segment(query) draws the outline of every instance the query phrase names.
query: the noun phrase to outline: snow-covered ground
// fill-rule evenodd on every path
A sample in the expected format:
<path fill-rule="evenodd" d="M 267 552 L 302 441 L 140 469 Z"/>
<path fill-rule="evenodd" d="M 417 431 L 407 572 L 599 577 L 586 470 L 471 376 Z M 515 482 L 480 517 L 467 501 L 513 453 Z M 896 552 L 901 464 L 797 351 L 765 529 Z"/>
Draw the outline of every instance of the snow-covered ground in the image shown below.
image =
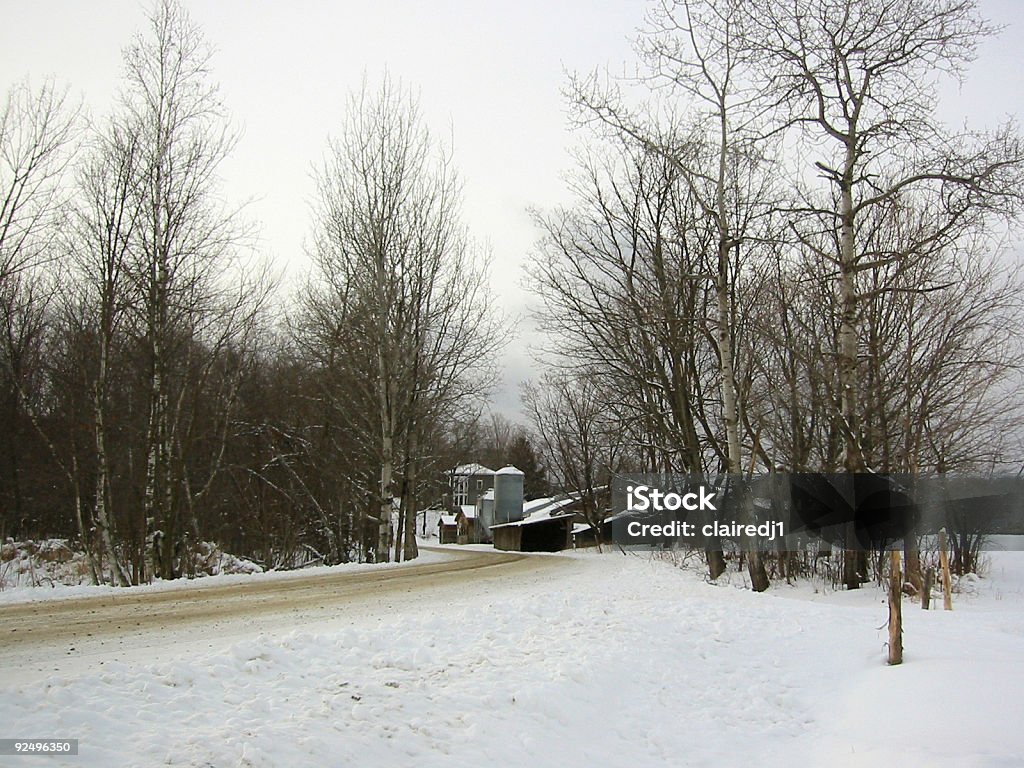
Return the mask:
<path fill-rule="evenodd" d="M 1024 552 L 993 553 L 989 578 L 971 582 L 950 613 L 905 603 L 906 663 L 896 668 L 885 667 L 886 611 L 883 594 L 873 588 L 851 593 L 778 585 L 760 596 L 732 584 L 707 585 L 698 574 L 644 557 L 579 552 L 568 567 L 428 596 L 391 615 L 355 616 L 272 634 L 256 634 L 217 652 L 150 665 L 109 665 L 98 671 L 0 690 L 0 738 L 78 737 L 79 757 L 0 758 L 0 765 L 173 766 L 655 766 L 1012 766 L 1024 761 L 1024 659 Z"/>

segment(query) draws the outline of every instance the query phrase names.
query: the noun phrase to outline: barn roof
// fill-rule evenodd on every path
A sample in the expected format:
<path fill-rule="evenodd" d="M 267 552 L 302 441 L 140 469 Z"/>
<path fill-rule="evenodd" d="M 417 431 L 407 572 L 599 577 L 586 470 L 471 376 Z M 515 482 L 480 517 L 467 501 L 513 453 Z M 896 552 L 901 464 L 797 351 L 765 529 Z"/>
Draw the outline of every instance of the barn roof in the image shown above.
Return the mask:
<path fill-rule="evenodd" d="M 536 499 L 531 501 L 525 502 L 523 508 L 524 516 L 529 517 L 535 515 L 545 515 L 549 516 L 563 511 L 567 508 L 579 502 L 579 498 L 578 494 L 566 494 L 561 496 Z"/>
<path fill-rule="evenodd" d="M 439 518 L 439 525 L 448 526 L 456 526 L 457 524 L 456 515 L 452 514 L 442 513 Z"/>
<path fill-rule="evenodd" d="M 535 515 L 522 520 L 499 524 L 491 525 L 489 529 L 512 527 L 519 527 L 531 525 L 544 524 L 573 518 L 576 516 L 572 513 L 549 515 Z"/>
<path fill-rule="evenodd" d="M 488 475 L 495 475 L 494 471 L 478 463 L 472 463 L 458 466 L 452 472 L 453 475 L 458 476 Z"/>

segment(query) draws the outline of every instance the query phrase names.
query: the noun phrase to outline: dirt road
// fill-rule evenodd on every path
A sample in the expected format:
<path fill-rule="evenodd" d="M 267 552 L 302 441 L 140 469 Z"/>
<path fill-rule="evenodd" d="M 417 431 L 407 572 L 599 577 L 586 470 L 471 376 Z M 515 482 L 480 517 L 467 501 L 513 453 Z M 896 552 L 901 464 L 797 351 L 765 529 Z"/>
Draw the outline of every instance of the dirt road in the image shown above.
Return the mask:
<path fill-rule="evenodd" d="M 138 592 L 0 606 L 0 686 L 27 682 L 54 674 L 71 674 L 113 663 L 155 662 L 189 653 L 210 651 L 246 635 L 299 628 L 315 630 L 317 625 L 383 617 L 396 610 L 429 609 L 430 602 L 457 599 L 486 599 L 487 592 L 499 582 L 519 578 L 534 578 L 565 565 L 568 561 L 555 557 L 535 557 L 518 554 L 444 549 L 450 560 L 385 569 L 346 573 L 343 569 L 327 574 L 225 585 L 197 582 L 194 587 L 162 592 Z"/>

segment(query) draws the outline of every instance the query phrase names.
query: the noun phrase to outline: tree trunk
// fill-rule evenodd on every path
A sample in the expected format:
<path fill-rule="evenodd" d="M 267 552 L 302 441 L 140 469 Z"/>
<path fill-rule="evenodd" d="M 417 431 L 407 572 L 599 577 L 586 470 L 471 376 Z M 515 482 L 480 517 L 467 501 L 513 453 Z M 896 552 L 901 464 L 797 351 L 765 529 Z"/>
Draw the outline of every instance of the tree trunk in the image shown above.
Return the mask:
<path fill-rule="evenodd" d="M 109 466 L 106 449 L 105 410 L 105 397 L 108 356 L 108 341 L 105 328 L 101 333 L 99 355 L 99 367 L 94 389 L 94 426 L 96 459 L 95 520 L 99 535 L 103 556 L 109 564 L 112 582 L 117 586 L 128 586 L 130 581 L 114 546 L 107 502 L 109 498 Z"/>
<path fill-rule="evenodd" d="M 914 594 L 918 594 L 923 587 L 922 575 L 918 542 L 916 535 L 909 531 L 904 540 L 905 577 L 905 582 L 911 586 Z"/>
<path fill-rule="evenodd" d="M 943 585 L 943 598 L 944 610 L 952 610 L 951 581 L 951 577 L 947 534 L 945 528 L 939 530 L 939 539 L 940 561 Z"/>
<path fill-rule="evenodd" d="M 900 665 L 903 660 L 902 623 L 902 577 L 899 551 L 894 549 L 889 552 L 890 566 L 890 571 L 888 592 L 889 614 L 889 636 L 888 665 Z"/>
<path fill-rule="evenodd" d="M 716 189 L 717 224 L 719 233 L 717 271 L 715 281 L 717 308 L 717 340 L 719 351 L 719 380 L 723 406 L 723 419 L 726 431 L 728 484 L 740 476 L 742 460 L 739 433 L 739 422 L 733 361 L 729 265 L 729 256 L 733 245 L 730 232 L 725 190 L 727 166 L 728 128 L 726 105 L 720 102 L 719 122 L 720 134 L 718 175 Z M 764 591 L 768 586 L 768 578 L 755 541 L 746 546 L 748 571 L 755 591 Z M 724 570 L 724 557 L 719 548 L 713 561 L 709 551 L 709 575 L 715 580 Z M 742 506 L 746 512 L 745 499 Z"/>
<path fill-rule="evenodd" d="M 79 481 L 79 470 L 77 458 L 74 449 L 71 458 L 71 470 L 73 482 L 75 518 L 79 538 L 86 555 L 86 560 L 89 570 L 92 584 L 97 585 L 103 583 L 101 575 L 98 569 L 94 555 L 92 542 L 85 528 L 83 514 L 83 504 L 81 490 L 81 485 Z M 3 540 L 1 528 L 0 530 L 0 541 Z"/>
<path fill-rule="evenodd" d="M 719 541 L 716 539 L 710 540 L 705 552 L 707 559 L 710 580 L 715 580 L 725 572 L 726 566 L 724 554 Z"/>
<path fill-rule="evenodd" d="M 376 562 L 387 562 L 390 554 L 391 524 L 393 505 L 392 489 L 394 465 L 394 416 L 392 411 L 393 395 L 389 378 L 390 374 L 384 359 L 383 349 L 378 355 L 378 363 L 380 380 L 378 389 L 382 437 L 382 452 L 380 472 L 380 506 L 379 511 Z"/>
<path fill-rule="evenodd" d="M 410 458 L 408 463 L 406 492 L 403 499 L 403 512 L 405 516 L 404 535 L 404 560 L 410 560 L 418 557 L 418 547 L 415 528 L 416 524 L 418 471 L 417 462 L 414 458 Z M 418 446 L 414 439 L 413 444 L 413 457 Z"/>
<path fill-rule="evenodd" d="M 853 201 L 853 190 L 856 162 L 853 129 L 847 139 L 844 171 L 840 184 L 840 252 L 839 256 L 841 313 L 838 334 L 839 348 L 840 426 L 843 436 L 843 462 L 845 471 L 852 474 L 864 471 L 865 465 L 859 439 L 859 385 L 857 328 L 859 313 L 859 301 L 855 281 L 857 259 L 855 236 L 855 213 Z M 843 576 L 846 587 L 851 590 L 860 588 L 865 572 L 862 566 L 862 551 L 856 541 L 852 522 L 848 527 L 843 563 Z"/>
<path fill-rule="evenodd" d="M 405 535 L 407 494 L 406 482 L 403 482 L 403 489 L 400 498 L 399 511 L 394 546 L 393 562 L 402 562 L 403 543 L 403 539 Z"/>

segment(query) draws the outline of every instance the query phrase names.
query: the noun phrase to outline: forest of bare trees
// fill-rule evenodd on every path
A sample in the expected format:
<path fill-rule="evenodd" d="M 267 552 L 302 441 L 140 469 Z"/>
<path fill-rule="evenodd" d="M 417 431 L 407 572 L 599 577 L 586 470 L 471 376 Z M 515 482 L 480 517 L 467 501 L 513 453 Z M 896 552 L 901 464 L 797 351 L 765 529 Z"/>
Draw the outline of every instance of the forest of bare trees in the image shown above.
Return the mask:
<path fill-rule="evenodd" d="M 490 290 L 489 255 L 463 221 L 462 187 L 448 146 L 429 131 L 415 91 L 390 76 L 349 96 L 344 118 L 316 159 L 308 252 L 313 268 L 297 295 L 287 297 L 259 256 L 246 209 L 224 202 L 219 173 L 239 136 L 211 74 L 211 49 L 178 0 L 157 0 L 144 29 L 125 49 L 120 94 L 107 115 L 87 115 L 56 83 L 23 81 L 5 94 L 0 125 L 0 537 L 73 536 L 88 553 L 94 580 L 123 585 L 196 573 L 207 541 L 271 567 L 416 557 L 417 512 L 443 499 L 443 471 L 467 460 L 525 469 L 528 497 L 563 489 L 580 494 L 583 516 L 596 527 L 608 512 L 608 488 L 615 474 L 646 471 L 712 475 L 724 482 L 771 472 L 990 473 L 1019 469 L 1021 282 L 1007 245 L 1020 222 L 1024 147 L 1012 122 L 985 130 L 950 129 L 936 115 L 943 79 L 962 77 L 990 29 L 972 0 L 655 0 L 636 42 L 636 76 L 574 75 L 565 89 L 578 143 L 569 180 L 570 204 L 532 213 L 539 241 L 526 272 L 548 340 L 542 376 L 521 388 L 528 429 L 486 412 L 512 322 L 498 313 Z M 798 571 L 798 557 L 751 546 L 739 557 L 757 591 Z M 836 579 L 853 589 L 872 576 L 868 553 L 851 546 L 840 556 Z M 703 551 L 711 579 L 728 568 L 728 547 L 711 540 Z M 916 542 L 907 541 L 905 575 L 912 585 L 921 581 Z"/>
<path fill-rule="evenodd" d="M 705 474 L 725 478 L 769 472 L 1016 472 L 1020 467 L 1018 371 L 1022 314 L 1018 271 L 1002 245 L 1020 221 L 1024 146 L 1011 122 L 986 131 L 950 130 L 935 115 L 942 78 L 960 77 L 990 29 L 969 0 L 832 0 L 785 3 L 726 0 L 656 1 L 635 46 L 641 65 L 633 78 L 575 75 L 567 93 L 585 142 L 572 182 L 573 205 L 537 215 L 545 235 L 530 271 L 542 299 L 541 322 L 553 335 L 548 361 L 562 373 L 528 392 L 533 424 L 551 440 L 551 424 L 572 418 L 582 393 L 598 388 L 605 415 L 613 414 L 617 425 L 605 428 L 603 477 L 615 462 L 611 448 L 623 439 L 634 462 L 645 471 Z M 842 581 L 852 589 L 870 577 L 867 553 L 849 545 L 843 555 Z M 753 548 L 744 558 L 755 590 L 769 586 L 766 566 Z M 592 472 L 587 455 L 577 452 L 563 477 Z M 706 553 L 711 579 L 723 569 L 722 552 L 712 545 Z M 907 541 L 908 580 L 919 583 L 915 543 Z M 548 450 L 555 464 L 567 458 L 557 442 Z M 787 576 L 782 557 L 773 570 Z"/>
<path fill-rule="evenodd" d="M 196 573 L 211 541 L 270 567 L 416 557 L 415 512 L 442 498 L 441 472 L 481 446 L 476 433 L 508 327 L 490 305 L 486 252 L 473 242 L 460 218 L 461 189 L 446 149 L 430 138 L 411 90 L 389 80 L 351 97 L 349 118 L 327 148 L 319 172 L 313 227 L 313 271 L 293 310 L 283 310 L 278 286 L 257 256 L 245 210 L 223 202 L 218 171 L 238 138 L 211 74 L 209 46 L 181 3 L 158 0 L 144 29 L 125 50 L 120 94 L 109 115 L 88 116 L 51 82 L 18 84 L 6 97 L 0 125 L 1 182 L 0 267 L 3 405 L 0 448 L 0 537 L 73 536 L 88 553 L 94 581 L 123 585 Z M 458 443 L 460 433 L 474 434 L 472 445 Z"/>

